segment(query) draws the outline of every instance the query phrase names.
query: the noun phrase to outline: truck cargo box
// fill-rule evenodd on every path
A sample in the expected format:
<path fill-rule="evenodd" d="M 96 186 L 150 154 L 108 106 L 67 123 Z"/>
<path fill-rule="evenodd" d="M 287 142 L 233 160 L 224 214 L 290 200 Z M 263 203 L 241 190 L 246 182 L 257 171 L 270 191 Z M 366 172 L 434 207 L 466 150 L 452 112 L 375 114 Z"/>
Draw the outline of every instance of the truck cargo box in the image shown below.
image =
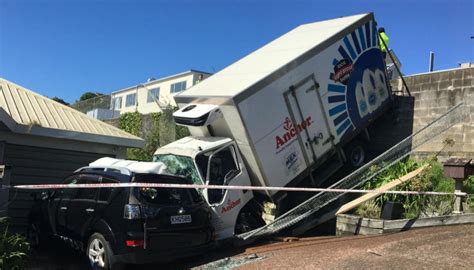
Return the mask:
<path fill-rule="evenodd" d="M 318 166 L 322 158 L 337 147 L 347 142 L 364 129 L 387 108 L 391 100 L 391 91 L 386 79 L 385 68 L 378 42 L 377 26 L 372 13 L 369 13 L 302 25 L 280 37 L 198 84 L 174 97 L 181 109 L 175 116 L 178 124 L 197 126 L 205 122 L 210 113 L 217 112 L 223 116 L 203 125 L 207 128 L 190 127 L 191 135 L 200 136 L 208 135 L 234 138 L 246 163 L 253 185 L 268 186 L 286 186 L 298 176 Z M 203 111 L 201 122 L 197 119 L 193 120 L 194 125 L 185 121 L 187 115 L 191 115 L 194 109 Z"/>

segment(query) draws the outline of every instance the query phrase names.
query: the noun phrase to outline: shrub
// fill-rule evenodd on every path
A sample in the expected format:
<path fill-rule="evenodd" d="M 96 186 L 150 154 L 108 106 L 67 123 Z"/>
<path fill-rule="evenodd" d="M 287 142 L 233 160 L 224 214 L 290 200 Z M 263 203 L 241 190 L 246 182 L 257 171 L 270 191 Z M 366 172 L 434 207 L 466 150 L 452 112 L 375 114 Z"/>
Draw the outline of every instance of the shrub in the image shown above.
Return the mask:
<path fill-rule="evenodd" d="M 428 168 L 414 178 L 396 187 L 394 190 L 405 191 L 425 191 L 448 192 L 454 192 L 454 181 L 450 178 L 443 176 L 443 166 L 433 157 L 422 162 L 418 162 L 410 159 L 406 159 L 392 166 L 363 185 L 362 189 L 375 189 L 416 169 L 424 164 L 429 163 Z M 454 196 L 450 195 L 445 196 L 421 195 L 384 194 L 360 206 L 356 209 L 356 213 L 365 217 L 375 218 L 380 214 L 380 210 L 384 202 L 391 201 L 402 203 L 405 210 L 405 218 L 415 218 L 421 216 L 430 216 L 445 215 L 451 213 L 453 209 Z M 472 186 L 474 192 L 474 177 L 472 177 L 472 183 L 465 185 L 468 190 Z"/>
<path fill-rule="evenodd" d="M 190 135 L 187 127 L 176 125 L 172 116 L 173 112 L 177 110 L 177 107 L 167 106 L 162 108 L 163 111 L 159 113 L 152 113 L 149 115 L 152 121 L 143 121 L 143 115 L 138 112 L 132 112 L 121 114 L 119 121 L 119 128 L 132 134 L 141 137 L 145 139 L 145 145 L 142 149 L 132 148 L 127 149 L 127 159 L 145 161 L 151 161 L 154 153 L 158 147 Z M 151 125 L 149 126 L 143 127 L 143 125 Z"/>
<path fill-rule="evenodd" d="M 28 252 L 30 248 L 28 243 L 26 239 L 22 236 L 17 234 L 13 234 L 9 233 L 8 228 L 8 224 L 6 218 L 0 218 L 0 269 L 11 270 L 19 269 L 23 269 L 25 266 Z"/>

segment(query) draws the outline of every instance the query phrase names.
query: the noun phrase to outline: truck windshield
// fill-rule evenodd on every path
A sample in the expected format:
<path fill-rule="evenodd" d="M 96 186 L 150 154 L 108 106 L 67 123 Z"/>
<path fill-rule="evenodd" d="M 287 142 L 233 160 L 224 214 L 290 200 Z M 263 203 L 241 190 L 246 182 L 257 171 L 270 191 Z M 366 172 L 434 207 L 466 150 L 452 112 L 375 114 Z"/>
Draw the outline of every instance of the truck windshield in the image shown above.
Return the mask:
<path fill-rule="evenodd" d="M 181 156 L 170 154 L 158 154 L 153 157 L 153 162 L 163 162 L 167 167 L 166 171 L 170 174 L 178 176 L 182 176 L 192 180 L 193 183 L 198 184 L 203 184 L 198 172 L 191 157 Z"/>

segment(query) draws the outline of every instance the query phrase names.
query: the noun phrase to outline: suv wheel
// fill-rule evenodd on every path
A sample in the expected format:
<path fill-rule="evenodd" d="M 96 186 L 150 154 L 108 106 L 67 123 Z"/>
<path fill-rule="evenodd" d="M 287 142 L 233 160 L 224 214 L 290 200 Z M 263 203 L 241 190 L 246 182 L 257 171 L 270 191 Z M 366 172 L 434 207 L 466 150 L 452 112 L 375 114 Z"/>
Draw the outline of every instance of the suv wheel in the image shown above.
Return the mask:
<path fill-rule="evenodd" d="M 113 259 L 113 255 L 110 247 L 108 243 L 103 236 L 99 233 L 94 233 L 89 237 L 86 253 L 90 263 L 93 269 L 112 269 Z"/>

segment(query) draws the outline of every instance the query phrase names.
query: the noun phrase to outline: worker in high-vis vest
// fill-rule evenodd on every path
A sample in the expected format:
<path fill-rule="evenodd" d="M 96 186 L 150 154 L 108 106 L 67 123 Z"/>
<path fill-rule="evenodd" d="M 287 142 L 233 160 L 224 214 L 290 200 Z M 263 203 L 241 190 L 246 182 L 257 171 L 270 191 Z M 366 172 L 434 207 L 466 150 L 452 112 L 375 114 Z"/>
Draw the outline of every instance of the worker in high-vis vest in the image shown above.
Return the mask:
<path fill-rule="evenodd" d="M 379 36 L 379 42 L 380 48 L 382 52 L 383 58 L 385 60 L 388 48 L 389 43 L 389 39 L 386 33 L 385 34 L 385 29 L 382 27 L 381 26 L 378 30 Z"/>

